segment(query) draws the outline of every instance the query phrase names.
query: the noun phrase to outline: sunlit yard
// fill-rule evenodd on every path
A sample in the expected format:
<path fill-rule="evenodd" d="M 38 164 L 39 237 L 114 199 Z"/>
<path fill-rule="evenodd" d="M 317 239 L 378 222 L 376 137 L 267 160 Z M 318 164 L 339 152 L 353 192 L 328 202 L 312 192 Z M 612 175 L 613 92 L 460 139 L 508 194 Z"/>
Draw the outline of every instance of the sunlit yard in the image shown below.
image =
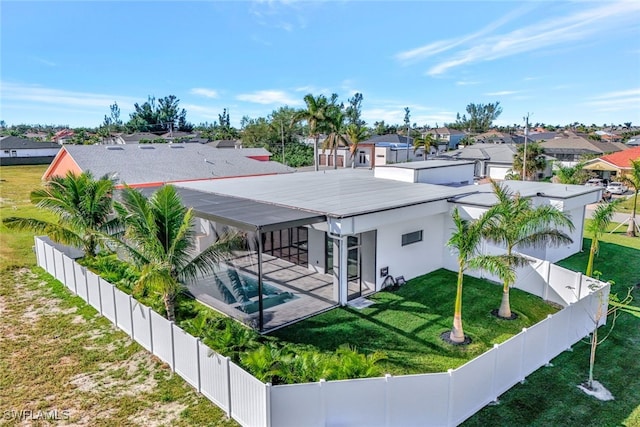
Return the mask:
<path fill-rule="evenodd" d="M 518 290 L 512 291 L 512 309 L 520 316 L 516 321 L 501 320 L 492 315 L 491 311 L 499 306 L 502 289 L 499 285 L 470 277 L 465 277 L 464 287 L 463 318 L 465 333 L 474 340 L 469 346 L 456 346 L 440 340 L 440 334 L 451 329 L 456 286 L 456 273 L 444 270 L 439 271 L 411 280 L 396 292 L 381 292 L 369 298 L 375 302 L 373 306 L 361 310 L 350 308 L 340 308 L 313 317 L 276 332 L 272 334 L 285 342 L 312 345 L 322 350 L 332 350 L 343 344 L 348 344 L 365 353 L 381 351 L 387 355 L 387 360 L 382 362 L 384 371 L 395 375 L 434 372 L 442 372 L 461 365 L 491 348 L 494 343 L 499 343 L 520 332 L 522 328 L 535 324 L 557 309 L 534 296 Z"/>

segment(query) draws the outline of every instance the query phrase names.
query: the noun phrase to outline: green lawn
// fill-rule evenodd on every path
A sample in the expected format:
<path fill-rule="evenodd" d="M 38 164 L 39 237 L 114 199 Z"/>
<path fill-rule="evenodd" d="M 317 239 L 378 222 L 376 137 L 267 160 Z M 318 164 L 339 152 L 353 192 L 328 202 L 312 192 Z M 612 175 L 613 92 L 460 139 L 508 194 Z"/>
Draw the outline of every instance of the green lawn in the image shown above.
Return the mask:
<path fill-rule="evenodd" d="M 457 274 L 446 270 L 439 270 L 430 274 L 411 280 L 397 292 L 381 292 L 369 298 L 376 303 L 367 309 L 338 308 L 277 331 L 273 335 L 283 341 L 298 344 L 311 345 L 321 350 L 332 351 L 344 343 L 356 347 L 361 353 L 384 352 L 388 359 L 382 363 L 385 371 L 394 375 L 438 372 L 457 367 L 488 350 L 496 343 L 503 342 L 523 329 L 538 322 L 557 309 L 538 298 L 518 290 L 513 290 L 511 294 L 512 309 L 520 316 L 516 321 L 501 320 L 491 315 L 491 310 L 499 306 L 502 290 L 501 286 L 471 277 L 465 277 L 463 300 L 463 321 L 465 332 L 473 341 L 469 346 L 457 346 L 442 342 L 440 334 L 451 329 Z"/>
<path fill-rule="evenodd" d="M 584 381 L 588 374 L 589 349 L 586 343 L 575 344 L 572 352 L 564 352 L 552 361 L 553 366 L 540 369 L 531 375 L 523 385 L 519 384 L 500 397 L 501 405 L 486 407 L 467 421 L 464 426 L 509 426 L 524 425 L 547 426 L 640 426 L 640 320 L 629 315 L 622 314 L 618 319 L 612 335 L 598 348 L 594 376 L 610 390 L 615 397 L 614 401 L 602 402 L 581 392 L 576 385 Z M 606 234 L 602 240 L 600 252 L 595 262 L 595 269 L 603 272 L 603 280 L 613 280 L 612 292 L 625 293 L 628 288 L 640 283 L 640 238 L 631 238 L 617 234 Z M 591 241 L 587 238 L 584 243 L 582 252 L 560 262 L 561 266 L 578 271 L 583 271 L 587 263 L 588 251 Z M 640 287 L 635 286 L 633 305 L 640 305 Z"/>
<path fill-rule="evenodd" d="M 39 268 L 34 268 L 33 234 L 12 232 L 4 227 L 0 229 L 0 370 L 0 410 L 5 411 L 58 411 L 61 417 L 70 417 L 54 424 L 109 426 L 132 426 L 165 425 L 188 426 L 237 426 L 236 422 L 227 418 L 224 413 L 163 364 L 78 297 L 73 296 L 63 285 Z M 1 166 L 0 171 L 0 217 L 27 216 L 48 217 L 29 203 L 29 193 L 38 186 L 46 166 Z M 0 425 L 25 425 L 4 417 Z M 50 425 L 36 421 L 30 425 Z"/>

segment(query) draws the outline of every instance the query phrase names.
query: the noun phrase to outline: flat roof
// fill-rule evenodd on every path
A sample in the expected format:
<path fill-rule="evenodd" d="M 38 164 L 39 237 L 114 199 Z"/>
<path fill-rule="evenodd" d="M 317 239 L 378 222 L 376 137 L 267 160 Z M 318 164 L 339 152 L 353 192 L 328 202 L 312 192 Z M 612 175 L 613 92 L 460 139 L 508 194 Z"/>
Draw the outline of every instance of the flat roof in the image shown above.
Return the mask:
<path fill-rule="evenodd" d="M 422 161 L 416 161 L 386 165 L 380 165 L 375 168 L 393 168 L 412 169 L 416 170 L 431 169 L 464 165 L 475 164 L 475 162 L 467 160 L 463 161 L 459 160 L 426 160 Z"/>
<path fill-rule="evenodd" d="M 476 190 L 476 186 L 452 187 L 441 185 L 408 183 L 387 179 L 375 178 L 371 169 L 340 169 L 315 172 L 298 172 L 291 174 L 256 177 L 232 178 L 223 180 L 184 182 L 176 184 L 180 187 L 221 195 L 242 198 L 338 218 L 347 217 L 446 199 Z"/>
<path fill-rule="evenodd" d="M 326 221 L 326 216 L 303 211 L 299 209 L 290 208 L 259 202 L 252 200 L 209 193 L 186 188 L 176 188 L 186 206 L 192 207 L 196 216 L 236 227 L 245 230 L 260 230 L 265 232 L 278 230 Z"/>
<path fill-rule="evenodd" d="M 582 195 L 596 192 L 601 190 L 601 188 L 581 185 L 576 185 L 556 184 L 544 182 L 526 181 L 507 180 L 500 183 L 505 186 L 513 193 L 520 193 L 521 196 L 528 197 L 540 196 L 555 199 L 566 199 Z M 491 184 L 481 184 L 475 186 L 478 192 L 454 198 L 456 203 L 483 206 L 492 206 L 497 203 L 497 199 L 494 194 Z"/>

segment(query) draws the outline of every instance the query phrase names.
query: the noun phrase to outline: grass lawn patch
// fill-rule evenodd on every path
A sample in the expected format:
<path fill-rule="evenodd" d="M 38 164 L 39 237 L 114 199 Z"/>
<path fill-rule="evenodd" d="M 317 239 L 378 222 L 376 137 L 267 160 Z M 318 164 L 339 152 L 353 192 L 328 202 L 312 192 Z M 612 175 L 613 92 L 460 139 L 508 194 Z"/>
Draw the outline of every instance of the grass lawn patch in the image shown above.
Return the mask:
<path fill-rule="evenodd" d="M 553 366 L 541 368 L 528 377 L 525 384 L 519 384 L 500 397 L 501 405 L 485 407 L 462 425 L 469 426 L 497 425 L 502 426 L 525 425 L 544 426 L 567 425 L 594 426 L 640 426 L 640 319 L 622 313 L 618 319 L 611 335 L 597 350 L 594 377 L 613 393 L 615 400 L 602 402 L 580 391 L 576 386 L 587 379 L 589 366 L 589 347 L 584 341 L 575 345 L 572 352 L 564 352 L 552 361 Z M 613 280 L 612 292 L 624 295 L 629 287 L 640 283 L 640 238 L 631 238 L 614 233 L 605 235 L 601 240 L 599 253 L 595 261 L 595 269 L 602 272 L 602 280 Z M 585 237 L 582 251 L 558 263 L 565 268 L 583 272 L 586 267 L 591 240 Z M 640 287 L 635 286 L 633 305 L 640 306 Z M 609 331 L 605 325 L 600 331 Z"/>
<path fill-rule="evenodd" d="M 62 425 L 129 426 L 167 425 L 188 426 L 237 426 L 236 422 L 227 418 L 223 411 L 198 393 L 182 379 L 78 297 L 73 296 L 62 284 L 35 266 L 33 233 L 12 231 L 0 225 L 0 373 L 0 410 L 5 411 L 57 412 L 62 420 L 51 422 Z M 1 166 L 0 171 L 0 218 L 15 216 L 54 219 L 30 204 L 29 193 L 38 187 L 46 166 Z M 24 425 L 17 420 L 5 420 L 10 425 Z M 28 420 L 29 425 L 42 425 Z"/>
<path fill-rule="evenodd" d="M 520 316 L 514 321 L 498 319 L 490 312 L 499 306 L 502 290 L 499 285 L 471 277 L 465 276 L 463 299 L 463 321 L 465 333 L 471 337 L 472 343 L 467 346 L 456 346 L 445 343 L 440 338 L 440 334 L 451 329 L 453 316 L 457 273 L 442 269 L 412 280 L 395 292 L 382 292 L 370 297 L 376 304 L 361 310 L 346 307 L 335 309 L 277 331 L 272 335 L 283 341 L 295 344 L 310 345 L 324 351 L 333 351 L 343 344 L 348 344 L 365 353 L 380 351 L 386 354 L 388 360 L 381 362 L 385 371 L 393 375 L 441 372 L 461 365 L 490 349 L 494 343 L 499 343 L 520 332 L 523 327 L 531 326 L 558 310 L 537 297 L 515 289 L 511 293 L 512 310 Z"/>

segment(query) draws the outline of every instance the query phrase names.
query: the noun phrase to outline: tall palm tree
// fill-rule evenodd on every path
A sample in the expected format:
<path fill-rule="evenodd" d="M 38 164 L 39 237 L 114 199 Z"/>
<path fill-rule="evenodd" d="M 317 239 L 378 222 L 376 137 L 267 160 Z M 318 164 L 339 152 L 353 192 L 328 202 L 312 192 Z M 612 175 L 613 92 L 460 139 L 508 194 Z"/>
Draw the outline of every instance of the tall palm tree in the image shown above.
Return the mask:
<path fill-rule="evenodd" d="M 314 138 L 314 160 L 315 170 L 318 171 L 318 146 L 320 131 L 326 120 L 327 112 L 329 105 L 328 99 L 323 95 L 315 97 L 311 94 L 307 94 L 304 98 L 306 108 L 299 111 L 294 118 L 294 122 L 306 121 L 308 126 L 309 136 Z"/>
<path fill-rule="evenodd" d="M 367 128 L 361 125 L 353 123 L 348 126 L 346 131 L 346 135 L 349 142 L 349 150 L 351 154 L 352 160 L 352 168 L 355 168 L 356 164 L 356 156 L 358 148 L 360 142 L 366 139 L 368 132 Z M 372 153 L 371 160 L 373 162 L 374 153 Z"/>
<path fill-rule="evenodd" d="M 637 224 L 635 219 L 636 215 L 636 209 L 638 198 L 638 192 L 640 192 L 640 159 L 638 160 L 632 160 L 631 163 L 632 168 L 630 172 L 622 176 L 621 181 L 634 190 L 634 196 L 633 200 L 632 211 L 629 223 L 627 230 L 626 235 L 632 237 L 636 237 L 636 232 Z"/>
<path fill-rule="evenodd" d="M 431 148 L 434 147 L 437 151 L 438 145 L 437 141 L 434 139 L 434 135 L 430 133 L 426 133 L 423 137 L 419 137 L 415 139 L 414 144 L 414 154 L 418 149 L 422 148 L 425 154 L 425 159 L 431 152 Z"/>
<path fill-rule="evenodd" d="M 331 131 L 327 137 L 323 142 L 322 146 L 323 152 L 328 149 L 329 151 L 329 155 L 333 154 L 333 163 L 334 169 L 337 169 L 337 151 L 340 145 L 346 147 L 349 145 L 349 141 L 346 136 L 345 117 L 342 111 L 337 110 L 337 108 L 326 119 L 328 127 Z"/>
<path fill-rule="evenodd" d="M 546 167 L 546 162 L 544 155 L 543 148 L 537 143 L 534 142 L 527 145 L 526 156 L 526 163 L 525 180 L 532 180 L 538 171 L 544 170 Z M 517 153 L 514 155 L 513 170 L 521 174 L 522 174 L 522 170 L 524 161 L 523 160 L 525 156 L 524 149 L 524 144 L 520 144 L 517 149 Z"/>
<path fill-rule="evenodd" d="M 31 202 L 38 207 L 51 212 L 56 216 L 57 220 L 53 222 L 32 218 L 10 217 L 3 220 L 4 225 L 11 229 L 32 231 L 36 233 L 44 233 L 48 235 L 55 241 L 65 244 L 75 246 L 82 249 L 86 257 L 93 257 L 96 253 L 102 239 L 101 236 L 114 233 L 119 227 L 119 220 L 111 216 L 112 212 L 112 195 L 114 188 L 114 181 L 106 176 L 95 180 L 90 172 L 84 172 L 78 175 L 70 171 L 63 177 L 53 177 L 43 188 L 32 191 L 30 195 Z"/>
<path fill-rule="evenodd" d="M 586 231 L 592 234 L 592 238 L 587 266 L 585 274 L 588 276 L 592 277 L 593 271 L 594 259 L 599 250 L 599 240 L 606 231 L 612 220 L 617 205 L 621 203 L 622 199 L 615 199 L 608 203 L 600 203 L 596 208 L 593 213 L 591 220 L 586 223 L 585 230 Z"/>
<path fill-rule="evenodd" d="M 192 210 L 185 207 L 174 187 L 167 185 L 156 191 L 149 199 L 138 191 L 128 187 L 123 190 L 121 202 L 114 205 L 125 226 L 125 232 L 122 246 L 130 256 L 135 265 L 142 271 L 137 285 L 139 289 L 148 289 L 160 293 L 163 299 L 168 320 L 175 321 L 175 304 L 184 287 L 184 283 L 201 275 L 213 272 L 219 263 L 227 257 L 237 242 L 237 234 L 227 234 L 219 238 L 215 243 L 199 254 L 195 255 L 195 241 Z"/>
<path fill-rule="evenodd" d="M 570 236 L 557 228 L 565 227 L 571 231 L 575 228 L 568 214 L 548 205 L 533 207 L 530 200 L 523 197 L 518 193 L 514 194 L 506 187 L 497 182 L 492 180 L 491 184 L 498 203 L 495 207 L 496 213 L 495 220 L 485 230 L 484 236 L 490 241 L 504 245 L 506 250 L 505 260 L 513 269 L 528 264 L 528 259 L 513 251 L 518 248 L 533 247 L 541 247 L 549 244 L 556 245 L 573 242 Z M 502 301 L 498 313 L 499 317 L 508 318 L 512 316 L 509 299 L 509 291 L 514 282 L 503 280 Z"/>
<path fill-rule="evenodd" d="M 478 248 L 482 240 L 485 229 L 494 221 L 495 209 L 491 208 L 478 219 L 473 221 L 467 220 L 462 218 L 457 207 L 453 211 L 454 230 L 446 245 L 457 251 L 458 271 L 456 297 L 454 307 L 454 313 L 453 326 L 448 339 L 455 343 L 464 343 L 465 339 L 462 321 L 462 300 L 464 273 L 467 269 L 483 269 L 511 281 L 515 281 L 515 273 L 503 256 L 487 255 L 480 255 Z"/>

